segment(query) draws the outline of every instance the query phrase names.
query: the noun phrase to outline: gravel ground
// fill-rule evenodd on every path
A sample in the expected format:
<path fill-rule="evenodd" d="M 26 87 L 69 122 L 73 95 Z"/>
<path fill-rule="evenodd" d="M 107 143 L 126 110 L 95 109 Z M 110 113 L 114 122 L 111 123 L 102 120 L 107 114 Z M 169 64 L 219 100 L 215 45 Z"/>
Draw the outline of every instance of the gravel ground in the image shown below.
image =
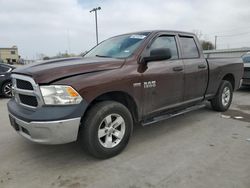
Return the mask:
<path fill-rule="evenodd" d="M 39 145 L 29 142 L 16 133 L 9 123 L 7 111 L 6 107 L 7 99 L 0 99 L 0 188 L 20 188 L 65 187 L 69 188 L 88 187 L 92 188 L 96 187 L 109 188 L 129 187 L 134 188 L 142 187 L 199 188 L 250 188 L 250 141 L 246 141 L 250 138 L 250 89 L 245 88 L 235 93 L 233 103 L 229 111 L 223 114 L 213 111 L 208 107 L 173 118 L 166 121 L 145 127 L 136 127 L 133 135 L 127 148 L 119 155 L 111 159 L 105 160 L 98 160 L 86 155 L 79 145 L 75 143 L 53 146 Z"/>

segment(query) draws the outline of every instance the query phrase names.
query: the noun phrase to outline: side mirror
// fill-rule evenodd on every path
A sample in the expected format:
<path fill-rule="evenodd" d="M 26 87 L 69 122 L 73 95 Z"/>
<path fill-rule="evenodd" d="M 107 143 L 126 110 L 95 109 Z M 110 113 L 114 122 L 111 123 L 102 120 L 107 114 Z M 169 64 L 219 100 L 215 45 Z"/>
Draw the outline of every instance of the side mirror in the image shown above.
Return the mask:
<path fill-rule="evenodd" d="M 146 62 L 155 61 L 166 60 L 171 58 L 172 57 L 171 52 L 169 48 L 156 48 L 158 49 L 154 49 L 150 51 L 150 56 L 146 57 L 143 58 L 143 62 L 148 63 Z"/>

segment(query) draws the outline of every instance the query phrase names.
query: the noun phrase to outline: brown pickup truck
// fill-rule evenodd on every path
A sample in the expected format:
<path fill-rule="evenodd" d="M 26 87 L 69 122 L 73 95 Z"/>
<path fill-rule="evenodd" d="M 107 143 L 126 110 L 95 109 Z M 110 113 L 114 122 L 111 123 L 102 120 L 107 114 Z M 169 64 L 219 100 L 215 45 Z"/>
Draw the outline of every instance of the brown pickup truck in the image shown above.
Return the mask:
<path fill-rule="evenodd" d="M 230 106 L 234 91 L 240 87 L 243 73 L 243 64 L 241 58 L 219 59 L 206 59 L 196 36 L 191 33 L 172 31 L 144 31 L 116 36 L 104 41 L 92 49 L 83 57 L 52 60 L 26 66 L 14 70 L 12 74 L 13 90 L 13 97 L 8 103 L 8 109 L 11 124 L 19 134 L 32 141 L 44 144 L 61 144 L 79 140 L 89 153 L 98 158 L 108 158 L 116 155 L 124 149 L 128 142 L 135 124 L 146 125 L 172 117 L 201 107 L 204 101 L 211 101 L 212 108 L 217 111 L 226 111 Z"/>

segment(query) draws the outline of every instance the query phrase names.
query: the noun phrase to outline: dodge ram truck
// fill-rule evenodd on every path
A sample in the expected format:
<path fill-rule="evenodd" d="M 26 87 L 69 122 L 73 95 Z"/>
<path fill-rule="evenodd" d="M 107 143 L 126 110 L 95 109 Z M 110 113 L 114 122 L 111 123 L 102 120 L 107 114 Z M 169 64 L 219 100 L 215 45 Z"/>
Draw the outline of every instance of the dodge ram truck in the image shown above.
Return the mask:
<path fill-rule="evenodd" d="M 102 42 L 89 51 L 84 57 L 80 57 L 50 60 L 21 67 L 12 71 L 13 96 L 7 104 L 9 113 L 10 123 L 17 132 L 24 137 L 34 142 L 44 144 L 62 144 L 77 141 L 93 156 L 99 158 L 108 158 L 119 154 L 126 146 L 132 133 L 134 125 L 141 125 L 145 126 L 201 107 L 205 101 L 210 101 L 213 109 L 217 111 L 226 111 L 230 106 L 234 91 L 240 87 L 243 73 L 243 63 L 241 58 L 231 58 L 205 59 L 197 37 L 193 34 L 185 32 L 156 30 L 125 34 L 113 37 Z"/>

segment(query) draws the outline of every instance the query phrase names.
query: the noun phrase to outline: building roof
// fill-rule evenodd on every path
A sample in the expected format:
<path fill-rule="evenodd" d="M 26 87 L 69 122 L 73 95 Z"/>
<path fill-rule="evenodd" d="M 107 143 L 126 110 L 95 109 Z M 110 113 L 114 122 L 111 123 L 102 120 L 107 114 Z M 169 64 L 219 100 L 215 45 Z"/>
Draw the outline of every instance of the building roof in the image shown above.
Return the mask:
<path fill-rule="evenodd" d="M 0 50 L 17 50 L 17 46 L 13 46 L 9 48 L 6 47 L 2 48 L 0 46 Z"/>

